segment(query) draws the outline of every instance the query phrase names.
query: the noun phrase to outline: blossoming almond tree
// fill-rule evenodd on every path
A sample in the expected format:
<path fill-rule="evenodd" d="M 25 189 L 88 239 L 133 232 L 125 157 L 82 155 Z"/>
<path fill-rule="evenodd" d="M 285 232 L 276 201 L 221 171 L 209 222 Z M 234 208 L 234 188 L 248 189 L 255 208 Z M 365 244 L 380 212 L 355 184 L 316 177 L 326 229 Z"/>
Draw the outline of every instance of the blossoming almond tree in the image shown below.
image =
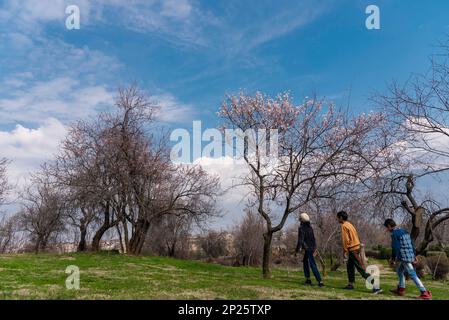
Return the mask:
<path fill-rule="evenodd" d="M 325 186 L 336 181 L 342 182 L 361 183 L 379 172 L 379 166 L 383 166 L 384 151 L 389 147 L 389 139 L 378 139 L 385 136 L 382 125 L 385 119 L 381 114 L 362 115 L 357 117 L 351 117 L 347 114 L 338 110 L 331 104 L 327 104 L 314 98 L 296 106 L 287 92 L 272 98 L 258 92 L 253 96 L 242 93 L 235 96 L 229 96 L 220 108 L 219 116 L 223 119 L 222 128 L 240 129 L 245 135 L 245 148 L 242 157 L 248 166 L 249 174 L 242 178 L 242 183 L 251 189 L 250 203 L 264 219 L 265 223 L 263 259 L 263 277 L 271 277 L 270 266 L 271 246 L 274 233 L 282 230 L 290 214 L 302 208 L 313 198 L 333 196 Z M 273 156 L 265 146 L 264 139 L 257 139 L 252 151 L 250 141 L 245 132 L 258 129 L 278 129 L 278 154 Z"/>

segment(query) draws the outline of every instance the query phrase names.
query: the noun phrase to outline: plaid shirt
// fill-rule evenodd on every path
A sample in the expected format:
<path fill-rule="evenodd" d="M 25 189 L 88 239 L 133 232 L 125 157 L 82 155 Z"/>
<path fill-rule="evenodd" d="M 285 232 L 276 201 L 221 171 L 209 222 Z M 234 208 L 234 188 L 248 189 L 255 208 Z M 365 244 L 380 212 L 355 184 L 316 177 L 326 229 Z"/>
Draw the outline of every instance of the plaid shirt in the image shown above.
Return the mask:
<path fill-rule="evenodd" d="M 401 228 L 397 228 L 393 230 L 391 235 L 392 241 L 392 258 L 397 259 L 404 262 L 414 262 L 416 255 L 415 247 L 408 232 Z"/>

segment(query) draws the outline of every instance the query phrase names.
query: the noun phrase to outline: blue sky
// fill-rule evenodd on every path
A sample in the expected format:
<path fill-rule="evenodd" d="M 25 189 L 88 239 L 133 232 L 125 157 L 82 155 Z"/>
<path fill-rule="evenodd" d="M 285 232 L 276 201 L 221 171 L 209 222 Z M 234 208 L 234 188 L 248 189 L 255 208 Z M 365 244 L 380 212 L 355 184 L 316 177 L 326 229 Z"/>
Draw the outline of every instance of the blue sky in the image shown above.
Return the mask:
<path fill-rule="evenodd" d="M 203 120 L 203 126 L 214 127 L 218 123 L 215 114 L 226 93 L 234 93 L 241 89 L 252 92 L 258 89 L 272 95 L 288 89 L 299 102 L 306 95 L 317 94 L 346 105 L 349 101 L 354 112 L 369 111 L 372 107 L 367 98 L 375 91 L 384 91 L 386 83 L 393 79 L 404 80 L 413 72 L 424 72 L 428 66 L 428 55 L 439 51 L 434 46 L 449 33 L 449 2 L 443 0 L 421 1 L 339 0 L 305 1 L 248 1 L 238 0 L 216 1 L 180 0 L 70 0 L 0 0 L 0 155 L 14 159 L 11 171 L 14 179 L 19 179 L 54 153 L 68 123 L 78 118 L 88 117 L 111 105 L 117 87 L 135 82 L 162 105 L 161 121 L 168 127 L 191 127 L 191 120 Z M 70 4 L 79 5 L 81 17 L 81 30 L 65 29 L 65 7 Z M 365 8 L 372 3 L 380 8 L 381 30 L 365 29 Z"/>

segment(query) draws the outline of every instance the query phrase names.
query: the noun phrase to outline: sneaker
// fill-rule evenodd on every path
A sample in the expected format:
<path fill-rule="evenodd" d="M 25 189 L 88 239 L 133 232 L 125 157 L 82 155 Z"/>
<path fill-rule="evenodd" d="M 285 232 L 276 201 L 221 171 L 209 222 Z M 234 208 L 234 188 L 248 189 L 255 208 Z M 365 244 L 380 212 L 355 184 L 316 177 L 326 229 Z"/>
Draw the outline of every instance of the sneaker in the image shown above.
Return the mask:
<path fill-rule="evenodd" d="M 396 295 L 400 296 L 404 296 L 406 291 L 405 292 L 405 288 L 398 287 L 395 289 L 391 289 L 390 292 Z"/>
<path fill-rule="evenodd" d="M 306 280 L 304 283 L 304 285 L 308 286 L 312 286 L 313 285 L 311 280 Z"/>
<path fill-rule="evenodd" d="M 384 291 L 380 288 L 376 288 L 378 289 L 373 288 L 372 293 L 375 294 L 379 294 L 383 292 Z"/>
<path fill-rule="evenodd" d="M 419 299 L 428 300 L 432 299 L 432 294 L 431 292 L 427 290 L 428 291 L 422 291 L 420 296 L 416 297 Z"/>
<path fill-rule="evenodd" d="M 343 288 L 343 289 L 348 290 L 353 290 L 354 288 L 354 286 L 350 284 L 348 284 L 348 285 Z"/>
<path fill-rule="evenodd" d="M 320 288 L 324 287 L 325 286 L 323 282 L 319 282 L 318 285 Z"/>

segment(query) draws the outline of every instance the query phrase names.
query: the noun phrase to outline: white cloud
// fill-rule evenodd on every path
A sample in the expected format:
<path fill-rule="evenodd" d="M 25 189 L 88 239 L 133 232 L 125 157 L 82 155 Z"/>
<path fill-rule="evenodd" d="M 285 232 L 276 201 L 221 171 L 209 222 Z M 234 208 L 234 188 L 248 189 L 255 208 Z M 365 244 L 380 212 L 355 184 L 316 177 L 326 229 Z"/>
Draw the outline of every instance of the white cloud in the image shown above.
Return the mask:
<path fill-rule="evenodd" d="M 249 187 L 241 185 L 243 179 L 249 172 L 248 168 L 244 160 L 237 160 L 227 156 L 218 158 L 202 157 L 194 161 L 194 164 L 201 165 L 205 171 L 212 175 L 217 175 L 220 179 L 222 189 L 226 191 L 225 193 L 218 201 L 225 211 L 223 219 L 217 222 L 217 225 L 225 225 L 230 226 L 235 224 L 241 220 L 246 204 L 246 199 L 250 191 Z"/>
<path fill-rule="evenodd" d="M 52 158 L 57 151 L 59 143 L 64 137 L 66 133 L 66 128 L 61 122 L 53 118 L 47 118 L 40 127 L 34 128 L 27 128 L 21 125 L 17 125 L 12 131 L 0 131 L 0 145 L 1 155 L 12 161 L 8 168 L 8 173 L 10 182 L 15 185 L 23 185 L 29 173 L 39 168 L 42 163 Z"/>
<path fill-rule="evenodd" d="M 407 155 L 413 165 L 417 169 L 424 169 L 422 168 L 438 170 L 449 167 L 449 129 L 442 124 L 439 125 L 440 132 L 432 128 L 438 124 L 431 124 L 425 119 L 423 118 L 419 119 L 413 119 L 413 123 L 409 121 L 405 123 L 405 127 L 412 131 L 413 133 L 411 140 L 405 142 L 400 145 L 407 150 Z"/>

